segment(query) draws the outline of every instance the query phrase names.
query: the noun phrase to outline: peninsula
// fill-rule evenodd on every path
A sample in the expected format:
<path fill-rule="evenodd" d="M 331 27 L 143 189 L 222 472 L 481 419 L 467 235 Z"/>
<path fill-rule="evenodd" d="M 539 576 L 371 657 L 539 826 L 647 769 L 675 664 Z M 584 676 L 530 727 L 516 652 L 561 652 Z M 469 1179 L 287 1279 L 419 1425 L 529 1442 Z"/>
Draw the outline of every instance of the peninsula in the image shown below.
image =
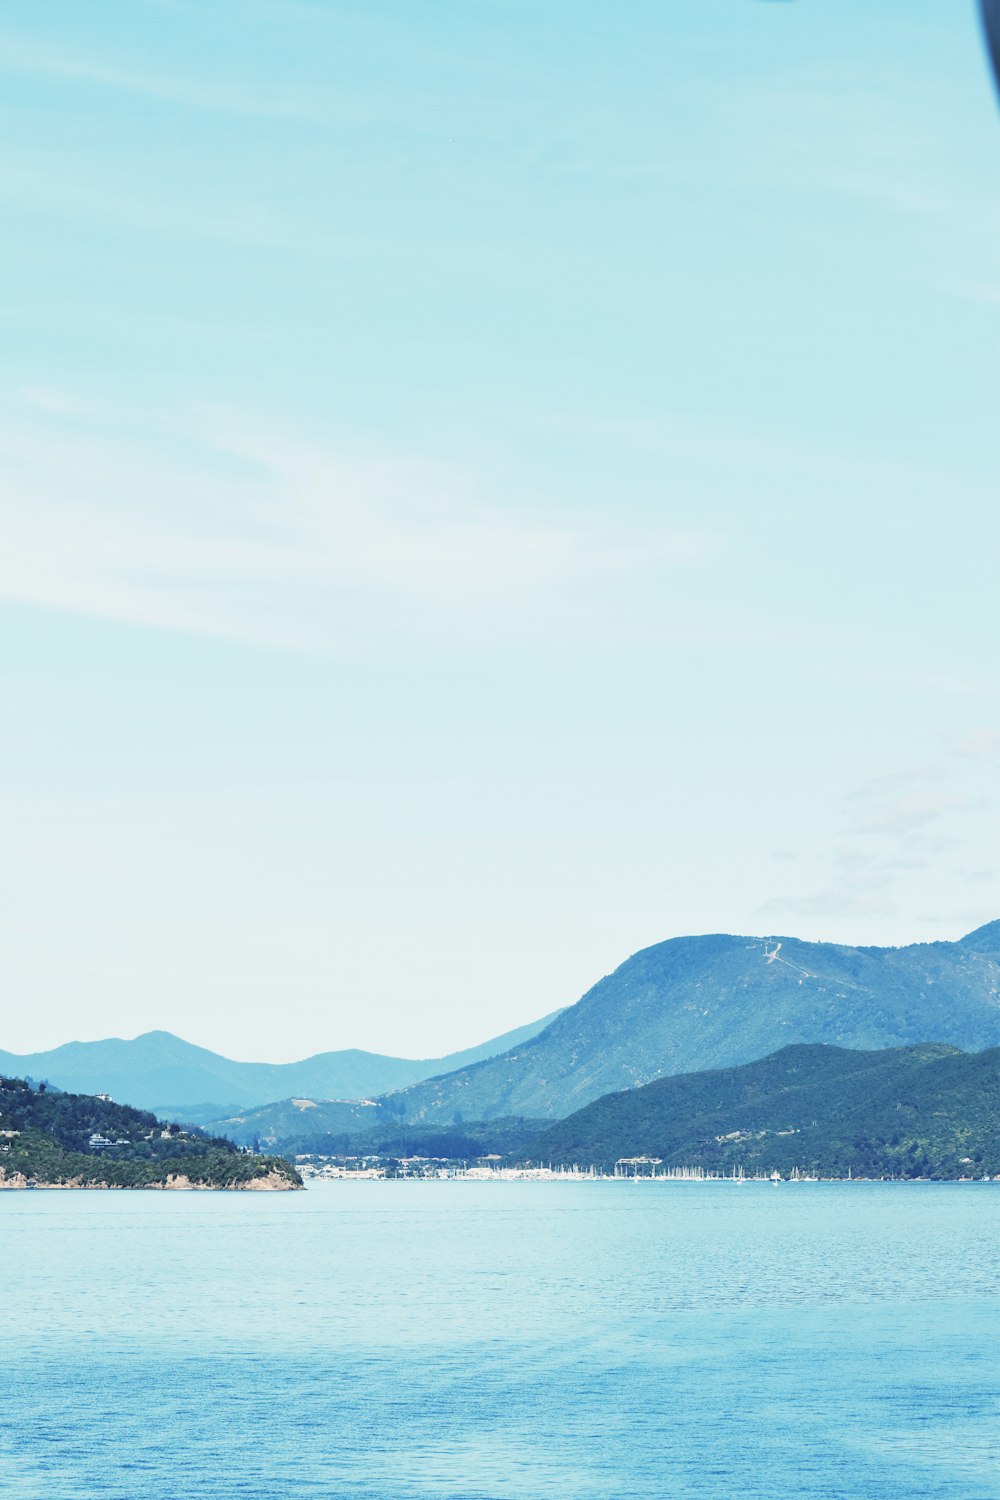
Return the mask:
<path fill-rule="evenodd" d="M 299 1173 L 282 1157 L 256 1155 L 225 1140 L 161 1122 L 151 1113 L 115 1103 L 108 1097 L 65 1093 L 42 1082 L 36 1087 L 23 1079 L 0 1077 L 0 1189 L 45 1188 L 287 1190 L 303 1187 Z"/>

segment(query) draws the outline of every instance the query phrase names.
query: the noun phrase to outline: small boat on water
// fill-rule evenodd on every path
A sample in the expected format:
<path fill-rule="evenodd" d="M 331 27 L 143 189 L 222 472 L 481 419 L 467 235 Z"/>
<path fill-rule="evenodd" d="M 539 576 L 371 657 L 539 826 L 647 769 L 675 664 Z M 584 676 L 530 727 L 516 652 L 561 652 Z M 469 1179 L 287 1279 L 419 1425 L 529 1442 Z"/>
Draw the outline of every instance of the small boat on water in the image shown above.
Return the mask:
<path fill-rule="evenodd" d="M 781 1174 L 776 1170 L 770 1174 L 770 1180 L 771 1184 L 777 1186 L 783 1181 Z"/>

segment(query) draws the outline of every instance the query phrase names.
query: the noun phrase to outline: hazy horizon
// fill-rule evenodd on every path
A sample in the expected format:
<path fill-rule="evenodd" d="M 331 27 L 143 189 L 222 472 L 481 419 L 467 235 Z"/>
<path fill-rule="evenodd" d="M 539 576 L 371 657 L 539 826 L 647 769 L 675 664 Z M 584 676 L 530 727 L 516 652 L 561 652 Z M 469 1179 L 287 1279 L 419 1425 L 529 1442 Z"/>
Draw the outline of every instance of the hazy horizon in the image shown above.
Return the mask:
<path fill-rule="evenodd" d="M 3 1050 L 34 1053 L 66 1041 L 167 1030 L 227 1055 L 281 1061 L 341 1047 L 428 1058 L 473 1045 L 571 1003 L 635 951 L 674 936 L 722 931 L 883 946 L 960 937 L 1000 912 L 996 663 L 1000 364 L 996 106 L 973 6 L 639 1 L 624 17 L 591 0 L 418 7 L 247 0 L 237 11 L 176 0 L 85 7 L 11 0 L 0 19 L 6 201 L 0 591 Z"/>

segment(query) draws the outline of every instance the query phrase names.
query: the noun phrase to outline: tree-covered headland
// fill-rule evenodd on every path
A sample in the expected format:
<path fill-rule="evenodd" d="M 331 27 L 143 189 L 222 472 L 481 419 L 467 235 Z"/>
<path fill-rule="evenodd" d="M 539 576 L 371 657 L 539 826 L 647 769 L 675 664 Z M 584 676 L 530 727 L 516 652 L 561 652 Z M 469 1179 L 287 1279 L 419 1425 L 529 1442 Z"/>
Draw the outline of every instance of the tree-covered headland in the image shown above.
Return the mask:
<path fill-rule="evenodd" d="M 164 1188 L 178 1186 L 230 1189 L 261 1187 L 294 1188 L 302 1186 L 298 1173 L 284 1158 L 252 1154 L 224 1139 L 187 1131 L 175 1124 L 164 1124 L 151 1113 L 116 1103 L 105 1097 L 65 1093 L 41 1083 L 36 1086 L 23 1079 L 0 1077 L 0 1187 L 44 1186 L 106 1188 Z"/>

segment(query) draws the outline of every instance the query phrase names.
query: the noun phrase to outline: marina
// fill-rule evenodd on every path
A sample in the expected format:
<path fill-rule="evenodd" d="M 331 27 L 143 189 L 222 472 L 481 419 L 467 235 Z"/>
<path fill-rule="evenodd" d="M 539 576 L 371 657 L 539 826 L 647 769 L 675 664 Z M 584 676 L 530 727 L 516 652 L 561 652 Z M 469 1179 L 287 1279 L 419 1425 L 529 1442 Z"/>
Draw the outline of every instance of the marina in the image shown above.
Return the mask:
<path fill-rule="evenodd" d="M 698 1166 L 666 1166 L 652 1158 L 623 1158 L 611 1173 L 590 1167 L 548 1165 L 513 1166 L 496 1163 L 456 1163 L 440 1159 L 413 1157 L 388 1161 L 377 1159 L 299 1157 L 294 1162 L 305 1183 L 317 1182 L 409 1180 L 490 1183 L 513 1182 L 578 1183 L 634 1182 L 639 1183 L 766 1184 L 895 1182 L 918 1182 L 931 1179 L 846 1176 L 824 1177 L 796 1168 L 786 1175 L 778 1173 L 712 1172 Z M 1000 1176 L 991 1176 L 953 1178 L 956 1183 L 1000 1181 Z"/>

